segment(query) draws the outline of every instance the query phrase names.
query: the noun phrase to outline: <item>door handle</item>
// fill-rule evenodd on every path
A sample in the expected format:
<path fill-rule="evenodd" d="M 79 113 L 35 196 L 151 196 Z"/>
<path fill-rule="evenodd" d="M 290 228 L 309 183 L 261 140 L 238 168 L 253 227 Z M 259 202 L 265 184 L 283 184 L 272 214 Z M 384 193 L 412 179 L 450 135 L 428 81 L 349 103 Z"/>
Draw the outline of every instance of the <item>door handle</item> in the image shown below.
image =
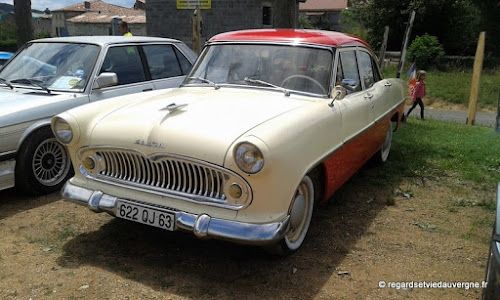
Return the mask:
<path fill-rule="evenodd" d="M 365 99 L 370 99 L 374 96 L 372 94 L 366 93 L 364 96 Z"/>
<path fill-rule="evenodd" d="M 385 85 L 384 86 L 388 87 L 393 85 L 391 84 L 393 83 L 387 82 L 383 84 Z"/>
<path fill-rule="evenodd" d="M 150 91 L 154 90 L 151 88 L 146 89 L 142 90 L 144 92 Z"/>

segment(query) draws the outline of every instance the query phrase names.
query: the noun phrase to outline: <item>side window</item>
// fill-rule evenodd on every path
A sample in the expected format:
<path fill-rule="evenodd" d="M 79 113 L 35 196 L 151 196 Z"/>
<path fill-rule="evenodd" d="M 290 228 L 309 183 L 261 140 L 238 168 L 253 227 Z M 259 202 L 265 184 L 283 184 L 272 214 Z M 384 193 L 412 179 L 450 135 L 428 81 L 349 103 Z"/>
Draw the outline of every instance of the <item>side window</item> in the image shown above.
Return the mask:
<path fill-rule="evenodd" d="M 142 82 L 146 80 L 146 76 L 143 67 L 139 52 L 136 46 L 122 46 L 118 47 L 113 47 L 109 49 L 107 53 L 100 72 L 113 72 L 117 74 L 118 81 L 118 85 Z"/>
<path fill-rule="evenodd" d="M 344 79 L 342 67 L 342 61 L 340 56 L 339 55 L 339 60 L 337 68 L 336 78 L 335 82 L 335 86 L 340 85 L 342 85 L 342 80 Z"/>
<path fill-rule="evenodd" d="M 358 70 L 358 67 L 356 59 L 355 50 L 351 51 L 344 51 L 340 53 L 340 61 L 343 75 L 341 80 L 342 86 L 346 87 L 349 92 L 356 92 L 361 90 L 361 87 Z"/>
<path fill-rule="evenodd" d="M 172 45 L 148 45 L 143 47 L 151 77 L 153 80 L 158 79 L 174 77 L 182 75 L 182 70 Z"/>
<path fill-rule="evenodd" d="M 373 86 L 375 82 L 374 73 L 371 56 L 366 52 L 362 51 L 358 51 L 358 58 L 360 66 L 360 71 L 361 77 L 364 83 L 365 88 L 369 88 Z"/>
<path fill-rule="evenodd" d="M 178 59 L 180 63 L 183 75 L 187 75 L 188 74 L 192 67 L 192 65 L 190 61 L 175 47 L 174 48 L 175 52 Z"/>

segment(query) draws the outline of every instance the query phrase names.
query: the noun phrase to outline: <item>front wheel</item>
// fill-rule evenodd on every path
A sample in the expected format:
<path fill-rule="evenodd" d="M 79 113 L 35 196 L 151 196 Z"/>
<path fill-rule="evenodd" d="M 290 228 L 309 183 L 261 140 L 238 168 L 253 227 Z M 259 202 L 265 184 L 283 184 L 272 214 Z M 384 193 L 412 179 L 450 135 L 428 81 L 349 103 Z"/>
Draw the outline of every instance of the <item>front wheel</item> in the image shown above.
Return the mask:
<path fill-rule="evenodd" d="M 74 173 L 71 164 L 70 158 L 65 147 L 56 140 L 51 131 L 50 128 L 46 127 L 38 130 L 30 135 L 22 146 L 17 157 L 16 168 L 16 187 L 23 192 L 33 195 L 38 195 L 50 193 L 59 190 L 62 186 Z"/>
<path fill-rule="evenodd" d="M 377 163 L 384 163 L 387 161 L 391 148 L 393 131 L 392 122 L 389 122 L 389 124 L 384 142 L 378 152 L 376 153 L 374 158 Z"/>
<path fill-rule="evenodd" d="M 277 243 L 268 247 L 267 250 L 273 254 L 284 255 L 290 254 L 294 252 L 302 245 L 310 225 L 315 201 L 313 181 L 307 174 L 301 181 L 296 189 L 289 214 L 290 214 L 290 220 L 285 237 Z"/>

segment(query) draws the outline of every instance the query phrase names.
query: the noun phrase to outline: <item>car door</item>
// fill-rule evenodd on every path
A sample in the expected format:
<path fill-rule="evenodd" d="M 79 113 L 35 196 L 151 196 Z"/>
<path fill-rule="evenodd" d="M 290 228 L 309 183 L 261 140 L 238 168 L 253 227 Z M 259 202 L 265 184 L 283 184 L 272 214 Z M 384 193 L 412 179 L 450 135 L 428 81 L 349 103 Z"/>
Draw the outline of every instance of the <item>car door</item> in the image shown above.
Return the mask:
<path fill-rule="evenodd" d="M 381 76 L 371 55 L 366 49 L 358 49 L 357 54 L 360 77 L 363 89 L 363 96 L 369 107 L 369 112 L 370 118 L 374 121 L 376 121 L 383 116 L 385 111 L 388 111 L 389 107 L 386 107 L 383 100 L 384 86 L 382 82 L 380 82 Z"/>
<path fill-rule="evenodd" d="M 152 82 L 154 89 L 162 89 L 176 87 L 180 85 L 191 68 L 192 64 L 183 54 L 178 48 L 171 44 L 158 44 L 152 45 L 143 45 L 142 47 L 146 61 L 147 66 Z"/>
<path fill-rule="evenodd" d="M 355 139 L 368 128 L 373 124 L 373 118 L 371 110 L 371 103 L 372 99 L 366 97 L 367 91 L 363 90 L 363 86 L 360 77 L 359 68 L 356 53 L 356 48 L 353 47 L 339 50 L 337 58 L 336 85 L 341 85 L 347 89 L 347 95 L 341 100 L 336 102 L 340 107 L 342 118 L 342 132 L 344 143 L 347 143 Z"/>
<path fill-rule="evenodd" d="M 108 48 L 107 52 L 99 70 L 98 75 L 104 72 L 111 72 L 117 74 L 118 84 L 114 86 L 102 88 L 93 88 L 90 95 L 90 100 L 94 101 L 106 99 L 113 97 L 142 92 L 150 91 L 154 89 L 153 84 L 149 81 L 141 56 L 139 47 L 136 45 L 126 45 L 122 46 L 115 46 Z"/>

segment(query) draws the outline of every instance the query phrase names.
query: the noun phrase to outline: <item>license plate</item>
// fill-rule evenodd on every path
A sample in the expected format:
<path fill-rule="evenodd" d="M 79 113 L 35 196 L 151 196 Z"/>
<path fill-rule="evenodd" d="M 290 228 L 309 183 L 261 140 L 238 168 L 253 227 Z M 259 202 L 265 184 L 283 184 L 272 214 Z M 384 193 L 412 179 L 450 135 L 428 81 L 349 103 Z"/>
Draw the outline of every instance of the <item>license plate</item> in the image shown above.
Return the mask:
<path fill-rule="evenodd" d="M 139 205 L 128 202 L 118 201 L 117 204 L 117 209 L 116 216 L 121 218 L 140 223 L 172 231 L 175 229 L 175 213 L 155 208 Z"/>

